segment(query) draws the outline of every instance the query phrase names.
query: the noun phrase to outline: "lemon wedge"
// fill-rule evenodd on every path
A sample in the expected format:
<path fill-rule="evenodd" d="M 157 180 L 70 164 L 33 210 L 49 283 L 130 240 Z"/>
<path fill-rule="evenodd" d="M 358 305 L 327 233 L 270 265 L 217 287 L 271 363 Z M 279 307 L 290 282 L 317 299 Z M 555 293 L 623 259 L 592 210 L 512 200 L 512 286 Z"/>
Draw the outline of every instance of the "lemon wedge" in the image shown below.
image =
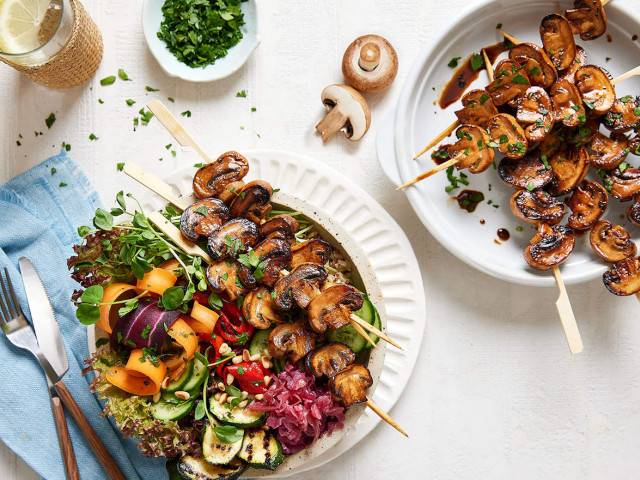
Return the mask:
<path fill-rule="evenodd" d="M 36 49 L 41 46 L 43 42 L 40 34 L 51 0 L 0 0 L 0 51 L 5 53 L 18 54 L 26 53 Z"/>

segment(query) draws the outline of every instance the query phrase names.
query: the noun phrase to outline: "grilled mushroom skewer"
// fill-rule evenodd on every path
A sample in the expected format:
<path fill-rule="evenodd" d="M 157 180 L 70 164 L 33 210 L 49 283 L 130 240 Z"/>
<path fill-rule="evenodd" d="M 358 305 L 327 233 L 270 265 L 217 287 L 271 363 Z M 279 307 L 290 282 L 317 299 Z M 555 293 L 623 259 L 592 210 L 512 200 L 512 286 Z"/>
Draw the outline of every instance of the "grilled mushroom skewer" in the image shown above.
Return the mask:
<path fill-rule="evenodd" d="M 346 408 L 360 403 L 364 403 L 386 422 L 407 438 L 409 434 L 373 401 L 366 394 L 366 390 L 372 385 L 373 381 L 367 368 L 363 365 L 355 362 L 356 357 L 349 347 L 341 343 L 329 343 L 309 353 L 306 358 L 306 366 L 316 378 L 326 377 L 329 381 L 329 386 L 334 397 L 343 403 Z"/>
<path fill-rule="evenodd" d="M 463 161 L 462 156 L 457 155 L 450 158 L 445 162 L 425 172 L 397 187 L 398 190 L 402 190 L 423 180 L 441 171 L 458 164 Z M 452 133 L 459 124 L 458 120 L 428 144 L 428 148 L 423 149 L 418 156 L 427 151 Z M 613 105 L 615 99 L 615 95 L 609 86 L 605 86 L 597 96 L 599 102 Z M 610 85 L 615 85 L 621 81 L 640 74 L 640 66 L 621 75 L 610 81 Z M 578 70 L 577 74 L 583 69 L 583 76 L 590 75 L 595 72 L 602 72 L 598 67 L 588 66 L 584 66 Z M 590 86 L 585 86 L 583 94 L 590 95 L 597 90 Z M 606 78 L 603 72 L 604 77 L 598 74 L 598 80 L 602 80 Z M 504 32 L 501 32 L 507 38 L 514 38 Z M 475 126 L 469 125 L 464 125 L 460 128 L 464 127 L 469 128 Z M 514 150 L 519 149 L 519 146 L 515 145 Z M 485 149 L 491 150 L 487 145 Z M 526 145 L 523 154 L 526 153 Z M 449 146 L 444 147 L 449 149 Z M 506 114 L 499 114 L 504 116 Z"/>

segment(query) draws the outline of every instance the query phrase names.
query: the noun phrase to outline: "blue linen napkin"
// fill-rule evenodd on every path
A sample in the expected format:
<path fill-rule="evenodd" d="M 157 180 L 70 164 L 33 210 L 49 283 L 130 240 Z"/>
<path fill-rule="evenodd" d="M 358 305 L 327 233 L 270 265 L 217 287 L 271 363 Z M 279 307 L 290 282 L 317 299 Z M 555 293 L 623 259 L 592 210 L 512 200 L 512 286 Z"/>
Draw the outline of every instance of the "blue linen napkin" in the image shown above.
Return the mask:
<path fill-rule="evenodd" d="M 83 173 L 64 151 L 49 159 L 0 187 L 0 266 L 8 268 L 24 311 L 29 312 L 17 266 L 18 259 L 23 255 L 31 259 L 42 278 L 52 304 L 64 338 L 69 360 L 69 370 L 64 377 L 65 382 L 88 419 L 128 479 L 162 480 L 168 478 L 163 460 L 146 458 L 139 453 L 133 440 L 124 440 L 113 424 L 101 415 L 101 406 L 88 387 L 90 379 L 80 374 L 88 354 L 86 328 L 76 320 L 74 308 L 69 297 L 77 285 L 69 276 L 65 259 L 72 254 L 71 246 L 78 241 L 77 226 L 90 225 L 96 208 L 100 206 L 98 196 Z M 0 382 L 0 439 L 46 480 L 65 480 L 65 475 L 49 401 L 44 373 L 31 355 L 14 347 L 0 333 Z M 71 418 L 67 416 L 70 432 L 82 479 L 106 479 L 106 475 Z"/>

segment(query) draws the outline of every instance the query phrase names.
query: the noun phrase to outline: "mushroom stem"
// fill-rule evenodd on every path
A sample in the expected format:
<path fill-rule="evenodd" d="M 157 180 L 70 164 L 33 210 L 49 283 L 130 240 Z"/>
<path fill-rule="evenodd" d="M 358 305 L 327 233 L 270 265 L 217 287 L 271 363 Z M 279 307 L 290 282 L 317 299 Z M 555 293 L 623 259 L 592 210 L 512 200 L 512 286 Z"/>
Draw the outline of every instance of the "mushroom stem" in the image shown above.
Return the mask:
<path fill-rule="evenodd" d="M 371 71 L 375 70 L 378 66 L 380 62 L 380 49 L 378 45 L 372 42 L 369 42 L 361 47 L 358 64 L 361 68 L 366 71 Z"/>
<path fill-rule="evenodd" d="M 343 113 L 340 108 L 333 107 L 327 114 L 316 126 L 316 129 L 321 136 L 324 142 L 326 142 L 334 136 L 345 124 L 348 120 L 348 116 Z"/>

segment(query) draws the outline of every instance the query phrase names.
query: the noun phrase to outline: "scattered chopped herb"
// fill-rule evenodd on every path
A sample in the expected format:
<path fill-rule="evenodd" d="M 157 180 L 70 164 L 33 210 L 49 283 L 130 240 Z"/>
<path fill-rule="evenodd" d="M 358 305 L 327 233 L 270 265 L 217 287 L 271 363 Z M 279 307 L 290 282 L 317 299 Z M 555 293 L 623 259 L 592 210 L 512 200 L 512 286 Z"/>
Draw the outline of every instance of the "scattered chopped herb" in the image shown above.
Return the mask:
<path fill-rule="evenodd" d="M 498 23 L 496 26 L 496 29 L 501 29 L 503 25 L 502 23 Z"/>
<path fill-rule="evenodd" d="M 194 168 L 198 168 L 199 169 L 204 167 L 205 165 L 205 163 L 200 162 L 195 164 L 194 163 Z"/>
<path fill-rule="evenodd" d="M 68 186 L 68 184 L 64 182 L 60 182 L 59 185 L 60 188 L 64 188 L 64 187 Z"/>
<path fill-rule="evenodd" d="M 186 111 L 181 112 L 181 116 L 185 117 L 190 118 L 191 116 L 192 115 L 190 110 L 186 110 Z"/>
<path fill-rule="evenodd" d="M 529 80 L 524 76 L 521 74 L 516 74 L 512 79 L 512 83 L 516 84 L 527 85 L 529 84 Z"/>
<path fill-rule="evenodd" d="M 144 106 L 143 108 L 140 109 L 138 113 L 140 114 L 140 120 L 143 126 L 149 125 L 148 124 L 154 116 L 154 114 L 149 110 L 145 110 Z"/>
<path fill-rule="evenodd" d="M 129 107 L 133 106 L 136 102 L 135 100 L 131 99 L 126 99 L 126 103 Z"/>
<path fill-rule="evenodd" d="M 55 167 L 51 167 L 50 172 L 52 176 L 56 174 L 57 173 L 57 169 Z"/>
<path fill-rule="evenodd" d="M 158 92 L 159 90 L 159 89 L 152 87 L 147 85 L 146 87 L 145 85 L 145 90 L 148 92 Z"/>
<path fill-rule="evenodd" d="M 632 101 L 633 97 L 631 95 L 628 95 L 621 97 L 619 100 L 623 103 L 625 104 L 631 101 Z"/>
<path fill-rule="evenodd" d="M 523 226 L 519 225 L 515 227 L 515 230 L 519 232 L 523 232 L 524 230 Z"/>
<path fill-rule="evenodd" d="M 529 70 L 529 74 L 533 76 L 536 76 L 541 74 L 542 73 L 540 68 L 537 66 L 536 66 Z"/>
<path fill-rule="evenodd" d="M 535 186 L 533 182 L 529 182 L 526 187 L 528 191 L 532 192 L 535 188 Z"/>
<path fill-rule="evenodd" d="M 251 107 L 251 112 L 256 112 L 257 110 L 257 108 L 255 107 Z"/>
<path fill-rule="evenodd" d="M 471 57 L 470 63 L 471 65 L 472 70 L 475 71 L 479 70 L 484 66 L 484 62 L 483 58 L 480 54 L 476 53 L 473 53 Z"/>
<path fill-rule="evenodd" d="M 108 86 L 114 84 L 116 80 L 116 76 L 112 75 L 110 76 L 108 76 L 100 80 L 100 84 L 103 86 Z"/>
<path fill-rule="evenodd" d="M 126 81 L 131 81 L 131 80 L 126 72 L 121 68 L 119 69 L 118 70 L 118 76 L 121 80 Z"/>
<path fill-rule="evenodd" d="M 172 97 L 167 97 L 167 100 L 171 102 L 171 103 L 175 103 L 175 99 Z"/>
<path fill-rule="evenodd" d="M 116 165 L 117 172 L 118 171 L 123 171 L 125 164 L 125 162 L 118 162 Z"/>
<path fill-rule="evenodd" d="M 448 63 L 448 67 L 451 68 L 456 68 L 458 65 L 459 60 L 463 57 L 457 56 L 459 57 L 453 57 Z"/>
<path fill-rule="evenodd" d="M 48 117 L 45 119 L 45 123 L 48 129 L 49 129 L 52 127 L 56 120 L 56 117 L 54 113 L 50 113 Z"/>
<path fill-rule="evenodd" d="M 479 100 L 481 105 L 482 104 L 486 103 L 489 99 L 490 98 L 489 95 L 483 93 L 480 98 Z"/>
<path fill-rule="evenodd" d="M 165 149 L 168 150 L 170 150 L 172 146 L 171 142 L 170 144 L 165 145 Z"/>
<path fill-rule="evenodd" d="M 621 172 L 619 173 L 623 173 L 629 166 L 627 162 L 622 162 L 618 167 L 618 170 Z"/>
<path fill-rule="evenodd" d="M 499 142 L 500 144 L 504 144 L 508 143 L 509 139 L 507 135 L 503 134 L 504 135 L 500 135 L 499 140 Z"/>
<path fill-rule="evenodd" d="M 98 103 L 100 104 L 104 104 L 104 100 L 100 98 L 98 98 Z"/>
<path fill-rule="evenodd" d="M 65 151 L 69 152 L 71 150 L 71 146 L 70 144 L 66 142 L 62 142 L 61 148 L 62 147 Z"/>
<path fill-rule="evenodd" d="M 239 98 L 246 98 L 247 96 L 247 91 L 243 89 L 244 90 L 241 90 L 237 91 L 235 96 Z"/>
<path fill-rule="evenodd" d="M 544 166 L 546 170 L 550 170 L 551 169 L 550 165 L 548 161 L 548 158 L 546 154 L 542 154 L 540 157 L 540 159 Z"/>
<path fill-rule="evenodd" d="M 90 141 L 95 141 L 99 139 L 99 137 L 97 137 L 94 133 L 90 133 L 89 137 L 88 137 Z"/>

